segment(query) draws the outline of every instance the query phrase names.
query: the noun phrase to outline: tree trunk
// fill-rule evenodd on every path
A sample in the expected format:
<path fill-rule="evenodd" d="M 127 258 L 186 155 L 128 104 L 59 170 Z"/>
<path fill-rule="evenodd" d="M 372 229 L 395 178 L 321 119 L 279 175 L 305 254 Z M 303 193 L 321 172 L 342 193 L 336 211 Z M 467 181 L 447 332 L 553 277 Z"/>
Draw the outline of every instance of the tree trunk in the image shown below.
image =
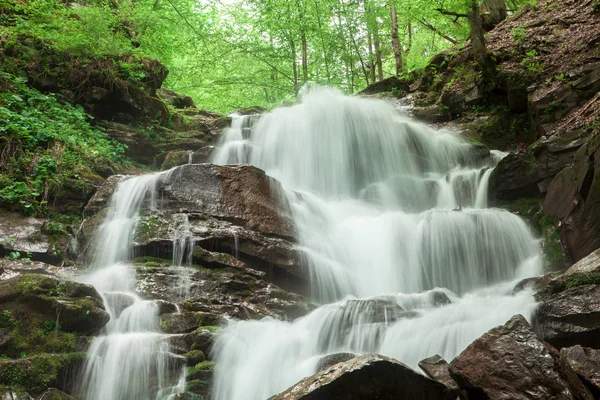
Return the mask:
<path fill-rule="evenodd" d="M 293 69 L 293 73 L 294 89 L 296 90 L 298 85 L 298 81 L 297 60 L 297 56 L 294 39 L 290 39 L 290 44 L 292 52 L 292 56 L 293 66 L 292 64 Z"/>
<path fill-rule="evenodd" d="M 475 59 L 481 67 L 482 72 L 485 72 L 486 68 L 487 48 L 486 50 L 485 42 L 483 24 L 478 0 L 471 0 L 471 7 L 468 14 L 468 18 L 470 25 L 470 30 L 472 53 Z"/>
<path fill-rule="evenodd" d="M 374 43 L 376 59 L 377 70 L 378 78 L 379 81 L 383 80 L 382 56 L 382 52 L 381 52 L 379 36 L 377 30 L 377 26 L 375 27 L 376 29 L 374 35 Z"/>
<path fill-rule="evenodd" d="M 486 19 L 487 24 L 493 27 L 501 22 L 507 18 L 506 0 L 485 0 L 484 4 L 485 10 L 489 16 Z"/>
<path fill-rule="evenodd" d="M 302 49 L 302 62 L 303 78 L 303 82 L 305 85 L 308 81 L 308 76 L 307 55 L 307 43 L 306 36 L 304 30 L 301 31 Z"/>
<path fill-rule="evenodd" d="M 368 32 L 368 39 L 369 59 L 370 80 L 373 84 L 376 81 L 375 68 L 374 56 L 373 51 L 372 35 Z"/>
<path fill-rule="evenodd" d="M 401 75 L 403 67 L 402 56 L 399 39 L 398 32 L 398 24 L 396 8 L 394 0 L 390 0 L 390 12 L 392 28 L 391 34 L 393 51 L 394 52 L 396 69 L 395 74 L 397 77 Z"/>

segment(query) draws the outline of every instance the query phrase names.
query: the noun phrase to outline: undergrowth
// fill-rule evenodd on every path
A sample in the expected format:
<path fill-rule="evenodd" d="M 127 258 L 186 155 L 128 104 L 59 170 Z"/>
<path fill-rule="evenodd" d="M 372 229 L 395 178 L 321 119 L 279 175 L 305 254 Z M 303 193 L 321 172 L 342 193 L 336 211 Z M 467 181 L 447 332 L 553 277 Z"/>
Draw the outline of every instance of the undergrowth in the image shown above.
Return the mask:
<path fill-rule="evenodd" d="M 105 133 L 93 127 L 90 123 L 90 118 L 81 107 L 60 103 L 53 94 L 44 94 L 27 86 L 26 80 L 0 71 L 0 205 L 16 208 L 29 215 L 48 215 L 48 201 L 52 187 L 59 187 L 66 179 L 79 179 L 100 170 L 112 169 L 115 165 L 125 162 L 124 146 L 109 139 Z"/>

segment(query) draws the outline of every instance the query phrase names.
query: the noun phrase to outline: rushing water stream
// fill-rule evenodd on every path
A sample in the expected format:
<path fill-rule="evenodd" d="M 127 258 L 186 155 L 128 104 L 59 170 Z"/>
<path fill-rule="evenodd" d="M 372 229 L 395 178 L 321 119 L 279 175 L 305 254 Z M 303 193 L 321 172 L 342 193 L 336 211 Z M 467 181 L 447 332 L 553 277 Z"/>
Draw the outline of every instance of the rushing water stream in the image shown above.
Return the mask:
<path fill-rule="evenodd" d="M 386 354 L 416 368 L 419 361 L 436 353 L 450 360 L 479 336 L 519 312 L 529 319 L 535 303 L 529 290 L 513 294 L 515 281 L 542 273 L 539 245 L 526 224 L 518 217 L 503 210 L 487 208 L 487 185 L 491 170 L 498 158 L 480 159 L 476 148 L 452 132 L 435 130 L 411 120 L 383 101 L 344 96 L 330 89 L 316 89 L 305 95 L 301 104 L 276 110 L 259 118 L 237 117 L 212 160 L 219 164 L 246 163 L 257 166 L 283 183 L 296 225 L 300 245 L 310 266 L 312 299 L 322 305 L 314 312 L 291 323 L 269 319 L 258 321 L 231 321 L 222 331 L 213 350 L 217 364 L 213 397 L 217 400 L 264 400 L 316 371 L 319 360 L 325 355 L 342 352 Z"/>
<path fill-rule="evenodd" d="M 436 353 L 450 360 L 475 339 L 519 312 L 529 318 L 535 304 L 530 291 L 513 292 L 515 281 L 541 273 L 540 245 L 522 219 L 503 210 L 487 208 L 487 186 L 491 171 L 501 154 L 482 158 L 477 148 L 450 131 L 437 131 L 411 120 L 385 102 L 343 95 L 331 89 L 314 89 L 296 106 L 278 109 L 261 117 L 238 117 L 224 136 L 213 161 L 218 164 L 245 163 L 255 165 L 281 181 L 296 224 L 299 245 L 309 266 L 312 301 L 321 305 L 315 311 L 290 323 L 269 318 L 259 321 L 230 321 L 221 331 L 213 350 L 216 366 L 213 396 L 215 400 L 264 400 L 317 371 L 318 362 L 327 354 L 377 352 L 397 359 L 416 368 L 419 361 Z M 91 271 L 80 279 L 94 285 L 101 294 L 111 318 L 103 333 L 92 341 L 81 381 L 80 397 L 86 400 L 174 399 L 185 390 L 185 365 L 183 357 L 171 353 L 168 336 L 159 332 L 157 302 L 141 299 L 135 292 L 135 271 L 127 262 L 131 257 L 135 228 L 142 205 L 151 209 L 157 206 L 155 184 L 170 171 L 121 180 L 110 201 L 107 215 L 99 230 Z M 173 267 L 179 278 L 172 302 L 189 297 L 190 274 L 185 265 L 192 261 L 185 250 L 194 247 L 186 214 L 173 216 L 179 228 L 173 239 Z"/>

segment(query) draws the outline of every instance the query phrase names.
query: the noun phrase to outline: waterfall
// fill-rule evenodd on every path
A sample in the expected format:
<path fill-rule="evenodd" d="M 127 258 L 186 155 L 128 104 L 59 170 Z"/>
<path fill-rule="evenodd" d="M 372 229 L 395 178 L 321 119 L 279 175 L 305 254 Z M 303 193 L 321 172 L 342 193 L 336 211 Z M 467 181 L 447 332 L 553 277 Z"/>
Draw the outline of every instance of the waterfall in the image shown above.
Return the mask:
<path fill-rule="evenodd" d="M 313 312 L 290 323 L 269 318 L 259 321 L 232 321 L 223 328 L 213 349 L 216 365 L 213 397 L 217 400 L 263 400 L 316 372 L 320 358 L 329 354 L 375 352 L 390 356 L 416 368 L 419 361 L 437 353 L 450 360 L 487 330 L 520 313 L 529 318 L 535 305 L 531 291 L 512 294 L 516 280 L 541 274 L 542 266 L 539 244 L 525 222 L 517 216 L 503 210 L 487 208 L 487 190 L 491 169 L 502 155 L 497 153 L 486 159 L 477 156 L 474 146 L 449 130 L 436 130 L 413 121 L 384 101 L 346 96 L 332 89 L 317 88 L 303 95 L 301 104 L 276 110 L 257 119 L 239 115 L 223 138 L 212 162 L 223 164 L 244 163 L 255 165 L 280 181 L 285 189 L 298 232 L 298 241 L 309 268 L 312 300 L 322 305 Z"/>
<path fill-rule="evenodd" d="M 94 285 L 103 298 L 105 307 L 111 317 L 102 334 L 94 339 L 90 346 L 86 363 L 79 381 L 79 395 L 84 400 L 170 399 L 184 390 L 185 372 L 185 359 L 170 352 L 168 336 L 159 332 L 158 315 L 158 306 L 155 301 L 141 299 L 135 292 L 136 278 L 134 269 L 129 263 L 135 230 L 141 208 L 145 205 L 151 209 L 157 209 L 156 181 L 170 172 L 165 172 L 123 179 L 117 186 L 108 206 L 108 213 L 98 231 L 93 253 L 91 270 L 79 278 L 83 282 Z M 174 252 L 174 258 L 183 257 L 181 247 L 178 242 Z M 182 232 L 175 240 L 186 242 L 187 236 Z M 185 229 L 187 220 L 181 222 Z"/>

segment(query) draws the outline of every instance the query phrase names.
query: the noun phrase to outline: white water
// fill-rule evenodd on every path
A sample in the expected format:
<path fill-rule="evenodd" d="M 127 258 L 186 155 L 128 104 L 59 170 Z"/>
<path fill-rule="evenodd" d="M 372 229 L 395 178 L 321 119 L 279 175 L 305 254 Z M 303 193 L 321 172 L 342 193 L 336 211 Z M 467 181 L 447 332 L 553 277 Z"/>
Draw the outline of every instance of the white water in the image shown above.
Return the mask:
<path fill-rule="evenodd" d="M 291 205 L 301 245 L 311 272 L 312 299 L 323 305 L 312 313 L 291 323 L 268 319 L 260 321 L 232 321 L 222 330 L 214 349 L 217 364 L 213 396 L 217 400 L 263 400 L 315 372 L 320 358 L 325 355 L 340 352 L 376 352 L 393 357 L 414 367 L 422 359 L 437 353 L 450 360 L 484 332 L 520 313 L 529 319 L 534 306 L 532 293 L 525 291 L 513 296 L 514 281 L 542 273 L 538 242 L 520 218 L 505 211 L 487 208 L 487 187 L 490 174 L 489 165 L 475 159 L 473 147 L 452 132 L 434 130 L 412 121 L 384 102 L 345 96 L 331 89 L 314 89 L 299 105 L 278 109 L 251 123 L 244 117 L 236 118 L 213 159 L 216 164 L 247 163 L 257 166 L 282 182 Z M 450 300 L 449 304 L 434 303 L 432 290 L 439 287 Z"/>
<path fill-rule="evenodd" d="M 104 304 L 111 317 L 102 334 L 94 339 L 88 351 L 88 359 L 81 377 L 79 395 L 86 400 L 170 399 L 185 389 L 185 359 L 170 352 L 167 335 L 159 333 L 158 318 L 158 306 L 154 301 L 142 300 L 135 292 L 136 278 L 134 268 L 126 263 L 131 257 L 134 234 L 140 211 L 143 205 L 155 210 L 157 201 L 155 186 L 158 179 L 168 172 L 146 175 L 125 179 L 119 183 L 110 201 L 107 215 L 97 234 L 91 272 L 81 277 L 81 281 L 94 285 L 104 299 Z M 187 242 L 183 234 L 176 237 L 174 256 L 180 266 L 183 256 L 179 241 Z"/>

